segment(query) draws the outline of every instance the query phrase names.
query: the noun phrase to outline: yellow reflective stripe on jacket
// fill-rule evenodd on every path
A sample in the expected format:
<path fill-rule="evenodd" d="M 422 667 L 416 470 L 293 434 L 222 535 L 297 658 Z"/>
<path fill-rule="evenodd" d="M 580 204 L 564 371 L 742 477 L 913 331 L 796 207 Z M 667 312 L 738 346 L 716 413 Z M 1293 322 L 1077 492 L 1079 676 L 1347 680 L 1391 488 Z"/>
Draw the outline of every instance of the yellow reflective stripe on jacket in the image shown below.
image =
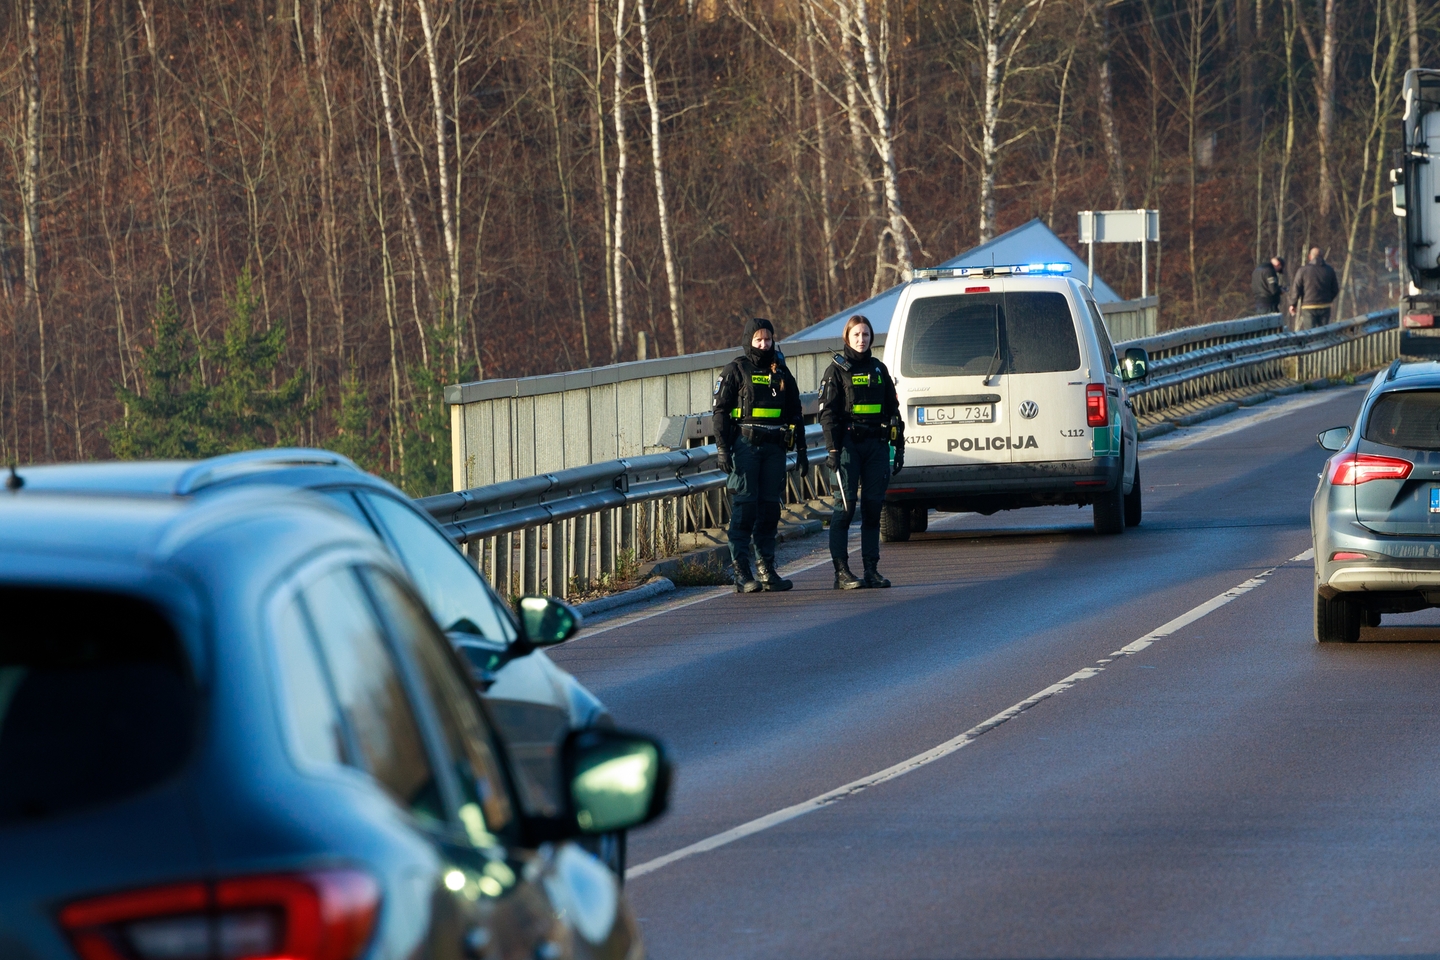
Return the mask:
<path fill-rule="evenodd" d="M 882 404 L 857 404 L 853 407 L 852 414 L 863 415 L 878 414 L 882 413 Z"/>
<path fill-rule="evenodd" d="M 779 408 L 768 408 L 756 407 L 751 409 L 751 416 L 755 418 L 770 419 L 779 419 L 782 415 L 782 410 Z M 737 407 L 732 409 L 730 413 L 731 417 L 738 420 L 742 418 L 742 413 L 741 409 Z"/>

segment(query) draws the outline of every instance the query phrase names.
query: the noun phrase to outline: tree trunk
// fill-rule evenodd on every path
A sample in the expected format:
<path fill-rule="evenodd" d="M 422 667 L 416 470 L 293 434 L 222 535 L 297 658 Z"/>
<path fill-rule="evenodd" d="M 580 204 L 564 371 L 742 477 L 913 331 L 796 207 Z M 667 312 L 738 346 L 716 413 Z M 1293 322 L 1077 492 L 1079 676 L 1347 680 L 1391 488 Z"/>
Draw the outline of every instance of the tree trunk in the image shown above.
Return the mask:
<path fill-rule="evenodd" d="M 626 0 L 617 0 L 615 20 L 613 121 L 617 145 L 614 210 L 614 259 L 613 263 L 615 308 L 615 321 L 612 333 L 612 361 L 618 361 L 626 337 L 626 318 L 624 296 L 624 277 L 625 181 L 628 159 L 624 112 L 625 89 L 624 36 L 628 26 L 626 16 Z"/>
<path fill-rule="evenodd" d="M 41 142 L 41 93 L 39 67 L 39 41 L 37 0 L 30 0 L 26 6 L 27 54 L 25 69 L 25 103 L 24 188 L 24 231 L 23 235 L 25 280 L 23 307 L 34 311 L 38 335 L 39 359 L 38 377 L 45 458 L 54 461 L 54 453 L 48 393 L 48 361 L 45 322 L 39 284 L 39 254 L 40 234 L 39 193 Z"/>
<path fill-rule="evenodd" d="M 424 39 L 424 47 L 430 82 L 435 135 L 442 224 L 442 237 L 447 257 L 449 314 L 448 318 L 453 336 L 457 338 L 460 324 L 459 310 L 460 296 L 460 271 L 458 238 L 456 234 L 454 204 L 456 199 L 452 196 L 448 130 L 449 120 L 445 105 L 435 28 L 432 22 L 428 0 L 415 0 L 420 17 Z"/>
<path fill-rule="evenodd" d="M 909 279 L 913 266 L 899 186 L 893 121 L 890 115 L 888 89 L 888 45 L 877 50 L 878 45 L 871 34 L 867 0 L 855 0 L 854 21 L 864 59 L 871 111 L 875 125 L 874 144 L 880 159 L 889 230 L 896 255 L 895 268 L 903 281 Z"/>
<path fill-rule="evenodd" d="M 815 43 L 816 26 L 812 9 L 807 5 L 804 11 L 804 27 L 811 83 L 811 92 L 815 115 L 822 227 L 826 273 L 826 287 L 825 308 L 827 312 L 833 311 L 840 293 L 828 169 L 829 140 L 827 122 L 819 84 Z"/>
<path fill-rule="evenodd" d="M 1111 192 L 1117 209 L 1126 209 L 1127 197 L 1122 147 L 1116 123 L 1112 75 L 1109 7 L 1105 0 L 1100 0 L 1097 13 L 1096 6 L 1092 6 L 1090 12 L 1100 50 L 1098 111 L 1108 164 Z"/>
<path fill-rule="evenodd" d="M 637 9 L 641 38 L 644 83 L 651 121 L 652 159 L 658 216 L 667 278 L 670 309 L 677 356 L 686 354 L 680 284 L 672 240 L 672 230 L 666 195 L 661 136 L 661 115 L 649 33 L 646 0 L 638 0 Z"/>

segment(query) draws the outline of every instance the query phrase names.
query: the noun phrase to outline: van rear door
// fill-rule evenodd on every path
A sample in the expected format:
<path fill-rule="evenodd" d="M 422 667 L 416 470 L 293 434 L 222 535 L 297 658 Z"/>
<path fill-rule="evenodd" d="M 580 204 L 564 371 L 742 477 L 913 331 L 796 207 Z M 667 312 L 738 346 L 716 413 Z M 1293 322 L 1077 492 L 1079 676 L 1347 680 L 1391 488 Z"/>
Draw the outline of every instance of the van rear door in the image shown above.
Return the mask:
<path fill-rule="evenodd" d="M 899 354 L 890 367 L 898 373 L 907 434 L 906 462 L 916 466 L 1009 463 L 1012 445 L 1007 440 L 1009 432 L 1003 325 L 1003 294 L 998 280 L 964 287 L 946 283 L 937 295 L 917 296 L 909 303 L 900 335 Z"/>
<path fill-rule="evenodd" d="M 1004 298 L 1012 453 L 1012 462 L 1030 462 L 1090 459 L 1092 452 L 1086 416 L 1084 353 L 1077 335 L 1077 325 L 1070 298 L 1052 283 L 1039 288 L 1015 289 L 1031 285 L 1021 281 L 1009 282 Z"/>

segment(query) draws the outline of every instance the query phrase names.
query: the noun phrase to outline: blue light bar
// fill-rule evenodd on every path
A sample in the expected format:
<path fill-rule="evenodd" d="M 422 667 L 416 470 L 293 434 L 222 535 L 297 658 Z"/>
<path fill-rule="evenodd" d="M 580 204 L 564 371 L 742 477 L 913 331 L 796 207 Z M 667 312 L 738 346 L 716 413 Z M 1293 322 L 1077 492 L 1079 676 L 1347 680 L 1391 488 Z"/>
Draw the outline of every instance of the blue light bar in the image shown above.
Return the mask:
<path fill-rule="evenodd" d="M 1050 262 L 1046 263 L 1014 264 L 977 267 L 920 268 L 913 271 L 912 278 L 918 280 L 932 280 L 946 278 L 952 278 L 1061 275 L 1068 274 L 1073 268 L 1071 264 L 1066 262 Z"/>

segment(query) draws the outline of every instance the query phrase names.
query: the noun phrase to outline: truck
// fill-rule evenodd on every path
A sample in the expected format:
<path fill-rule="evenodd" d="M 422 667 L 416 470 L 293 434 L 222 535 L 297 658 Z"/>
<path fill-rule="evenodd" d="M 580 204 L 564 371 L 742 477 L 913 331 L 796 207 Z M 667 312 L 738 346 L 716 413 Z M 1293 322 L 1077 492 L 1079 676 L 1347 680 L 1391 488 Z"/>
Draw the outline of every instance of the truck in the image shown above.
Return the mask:
<path fill-rule="evenodd" d="M 1440 69 L 1411 69 L 1406 72 L 1403 84 L 1403 142 L 1399 151 L 1400 165 L 1391 171 L 1393 210 L 1401 220 L 1405 289 L 1401 306 L 1402 354 L 1440 356 L 1440 330 L 1435 321 L 1440 311 Z"/>

